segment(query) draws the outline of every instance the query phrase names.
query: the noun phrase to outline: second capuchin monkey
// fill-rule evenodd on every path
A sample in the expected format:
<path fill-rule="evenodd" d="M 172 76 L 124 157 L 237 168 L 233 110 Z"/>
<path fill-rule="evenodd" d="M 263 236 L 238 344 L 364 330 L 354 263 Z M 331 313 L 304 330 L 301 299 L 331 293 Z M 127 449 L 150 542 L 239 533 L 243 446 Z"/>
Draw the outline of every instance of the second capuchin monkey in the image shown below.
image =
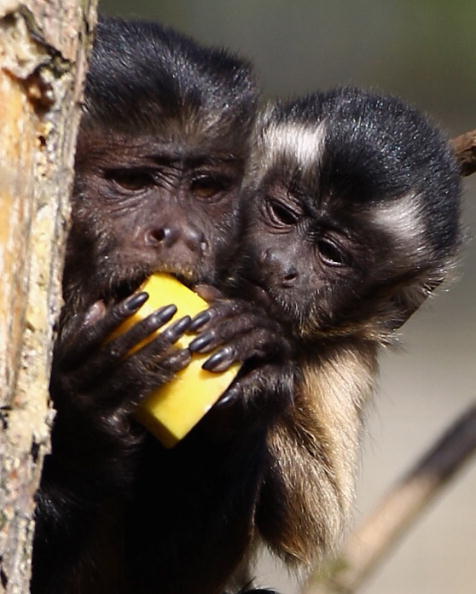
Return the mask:
<path fill-rule="evenodd" d="M 456 162 L 444 137 L 422 114 L 396 99 L 347 88 L 325 93 L 318 93 L 269 109 L 261 119 L 248 175 L 247 191 L 243 199 L 239 251 L 227 282 L 235 300 L 219 302 L 192 321 L 192 329 L 201 328 L 201 334 L 190 346 L 192 351 L 207 352 L 222 346 L 206 363 L 207 369 L 224 369 L 249 352 L 249 335 L 254 336 L 255 354 L 260 357 L 260 345 L 269 353 L 269 345 L 257 322 L 260 308 L 282 329 L 275 341 L 285 343 L 286 360 L 262 359 L 233 384 L 221 403 L 221 412 L 240 422 L 231 424 L 231 430 L 251 439 L 257 422 L 260 428 L 253 440 L 265 438 L 252 521 L 254 541 L 264 542 L 292 568 L 310 568 L 324 551 L 332 549 L 347 522 L 352 502 L 363 414 L 374 389 L 380 346 L 392 343 L 396 331 L 445 278 L 455 262 L 460 241 L 460 178 Z M 239 493 L 240 476 L 233 477 Z"/>

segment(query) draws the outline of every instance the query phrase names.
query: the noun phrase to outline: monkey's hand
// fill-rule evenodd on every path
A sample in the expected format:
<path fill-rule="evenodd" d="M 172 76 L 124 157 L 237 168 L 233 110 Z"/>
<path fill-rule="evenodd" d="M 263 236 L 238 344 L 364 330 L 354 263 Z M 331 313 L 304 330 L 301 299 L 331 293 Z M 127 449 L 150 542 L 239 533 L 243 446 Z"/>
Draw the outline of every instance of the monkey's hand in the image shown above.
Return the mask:
<path fill-rule="evenodd" d="M 243 362 L 243 366 L 235 380 L 219 401 L 217 408 L 228 407 L 238 402 L 242 404 L 247 410 L 267 408 L 268 404 L 275 410 L 281 408 L 275 404 L 279 399 L 285 407 L 292 399 L 292 374 L 287 372 L 292 353 L 292 344 L 284 327 L 268 315 L 265 310 L 250 302 L 236 299 L 234 300 L 220 300 L 192 320 L 189 331 L 201 330 L 199 336 L 190 343 L 189 347 L 192 352 L 206 353 L 218 349 L 202 366 L 209 371 L 221 372 L 229 368 L 234 362 Z"/>
<path fill-rule="evenodd" d="M 62 324 L 61 333 L 55 345 L 50 390 L 57 411 L 52 431 L 52 454 L 46 457 L 40 490 L 37 495 L 37 515 L 43 524 L 38 530 L 38 538 L 63 539 L 68 544 L 72 534 L 83 534 L 93 525 L 101 505 L 108 505 L 106 516 L 110 511 L 110 498 L 116 501 L 122 496 L 127 498 L 140 460 L 141 445 L 146 436 L 146 430 L 133 420 L 132 411 L 147 393 L 170 379 L 175 372 L 186 366 L 190 359 L 189 351 L 176 349 L 174 344 L 190 323 L 190 317 L 183 318 L 169 327 L 141 348 L 140 343 L 167 322 L 176 312 L 175 305 L 161 308 L 116 338 L 108 340 L 112 332 L 126 319 L 137 311 L 147 298 L 147 293 L 138 293 L 107 309 L 102 301 L 96 303 L 84 314 Z M 130 354 L 131 349 L 139 345 L 139 349 Z"/>
<path fill-rule="evenodd" d="M 206 353 L 217 350 L 204 364 L 203 368 L 209 371 L 221 372 L 227 369 L 235 362 L 243 362 L 252 360 L 261 363 L 271 362 L 276 363 L 287 360 L 291 352 L 291 342 L 281 324 L 269 317 L 265 310 L 253 303 L 235 298 L 234 300 L 219 300 L 208 309 L 196 316 L 192 321 L 188 330 L 193 333 L 200 329 L 200 335 L 190 343 L 189 348 L 191 352 Z"/>
<path fill-rule="evenodd" d="M 161 308 L 115 339 L 107 340 L 112 332 L 118 328 L 123 321 L 135 313 L 147 299 L 147 293 L 138 293 L 107 309 L 103 302 L 97 302 L 82 316 L 78 315 L 64 327 L 55 347 L 50 389 L 60 419 L 64 411 L 74 411 L 73 419 L 87 418 L 93 421 L 91 429 L 95 428 L 112 433 L 127 430 L 128 418 L 137 405 L 148 393 L 171 379 L 176 372 L 184 368 L 190 361 L 190 352 L 186 349 L 177 349 L 173 345 L 184 333 L 192 321 L 189 316 L 182 318 L 132 354 L 131 350 L 170 320 L 176 311 L 176 307 L 172 305 Z"/>

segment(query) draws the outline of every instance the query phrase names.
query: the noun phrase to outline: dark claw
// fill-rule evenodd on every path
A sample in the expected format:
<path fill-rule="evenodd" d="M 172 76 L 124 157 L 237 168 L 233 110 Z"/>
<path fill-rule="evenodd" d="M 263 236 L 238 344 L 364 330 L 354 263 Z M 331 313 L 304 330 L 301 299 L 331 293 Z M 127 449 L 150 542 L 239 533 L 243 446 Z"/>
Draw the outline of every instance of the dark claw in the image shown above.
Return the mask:
<path fill-rule="evenodd" d="M 234 358 L 234 350 L 230 347 L 226 347 L 221 349 L 210 357 L 202 366 L 202 368 L 208 371 L 220 372 L 224 371 L 230 367 L 233 362 Z"/>
<path fill-rule="evenodd" d="M 139 309 L 147 300 L 149 296 L 147 292 L 141 292 L 131 296 L 125 303 L 125 307 L 132 313 Z"/>
<path fill-rule="evenodd" d="M 156 324 L 162 325 L 171 319 L 175 314 L 177 310 L 176 306 L 172 304 L 172 305 L 165 306 L 156 311 L 152 316 L 151 320 L 154 325 Z"/>
<path fill-rule="evenodd" d="M 225 407 L 233 403 L 239 396 L 242 390 L 236 385 L 231 387 L 230 387 L 218 401 L 215 406 L 221 407 Z"/>
<path fill-rule="evenodd" d="M 210 320 L 212 316 L 211 315 L 210 311 L 206 310 L 197 315 L 192 321 L 191 325 L 189 327 L 189 331 L 192 332 L 196 331 L 198 329 Z"/>
<path fill-rule="evenodd" d="M 168 328 L 163 334 L 164 337 L 174 343 L 185 331 L 189 326 L 191 322 L 191 316 L 186 316 L 181 319 Z"/>
<path fill-rule="evenodd" d="M 214 334 L 210 332 L 202 335 L 193 340 L 189 345 L 189 350 L 193 352 L 199 352 L 204 349 L 212 342 L 214 338 Z"/>

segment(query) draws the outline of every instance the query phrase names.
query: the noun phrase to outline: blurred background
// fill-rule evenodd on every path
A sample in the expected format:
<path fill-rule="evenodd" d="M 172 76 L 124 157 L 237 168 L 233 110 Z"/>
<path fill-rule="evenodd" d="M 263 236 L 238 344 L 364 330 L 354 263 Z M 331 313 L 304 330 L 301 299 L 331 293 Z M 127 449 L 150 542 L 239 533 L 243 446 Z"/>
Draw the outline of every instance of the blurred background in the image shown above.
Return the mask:
<path fill-rule="evenodd" d="M 368 87 L 404 98 L 432 116 L 451 137 L 476 128 L 476 2 L 472 0 L 356 0 L 352 2 L 315 0 L 199 0 L 103 0 L 100 7 L 103 14 L 159 20 L 207 44 L 222 45 L 241 53 L 254 62 L 265 97 L 292 96 L 345 84 Z M 435 297 L 404 327 L 401 336 L 402 350 L 383 354 L 379 394 L 369 415 L 368 434 L 363 452 L 356 520 L 370 511 L 390 485 L 410 465 L 456 415 L 476 397 L 476 241 L 476 175 L 465 180 L 464 217 L 468 240 L 458 278 Z M 362 587 L 361 594 L 474 594 L 476 588 L 474 566 L 476 562 L 476 464 L 473 460 L 430 508 L 371 579 Z M 283 594 L 297 594 L 298 590 L 287 576 L 277 576 L 269 563 L 263 571 L 263 580 L 281 589 Z"/>

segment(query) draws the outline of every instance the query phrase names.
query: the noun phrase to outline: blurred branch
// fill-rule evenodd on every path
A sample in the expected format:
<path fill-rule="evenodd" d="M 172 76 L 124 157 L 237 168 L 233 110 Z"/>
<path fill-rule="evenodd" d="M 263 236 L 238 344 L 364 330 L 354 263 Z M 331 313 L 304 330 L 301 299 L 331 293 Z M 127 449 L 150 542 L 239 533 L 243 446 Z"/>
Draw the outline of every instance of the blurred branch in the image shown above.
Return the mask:
<path fill-rule="evenodd" d="M 341 555 L 326 572 L 320 572 L 312 575 L 304 594 L 353 594 L 364 580 L 378 565 L 382 559 L 427 507 L 435 497 L 476 450 L 476 402 L 453 424 L 413 468 L 404 476 L 384 499 L 373 513 L 350 537 Z"/>
<path fill-rule="evenodd" d="M 456 154 L 456 156 L 461 168 L 461 173 L 464 177 L 476 172 L 476 130 L 473 130 L 450 140 Z"/>

